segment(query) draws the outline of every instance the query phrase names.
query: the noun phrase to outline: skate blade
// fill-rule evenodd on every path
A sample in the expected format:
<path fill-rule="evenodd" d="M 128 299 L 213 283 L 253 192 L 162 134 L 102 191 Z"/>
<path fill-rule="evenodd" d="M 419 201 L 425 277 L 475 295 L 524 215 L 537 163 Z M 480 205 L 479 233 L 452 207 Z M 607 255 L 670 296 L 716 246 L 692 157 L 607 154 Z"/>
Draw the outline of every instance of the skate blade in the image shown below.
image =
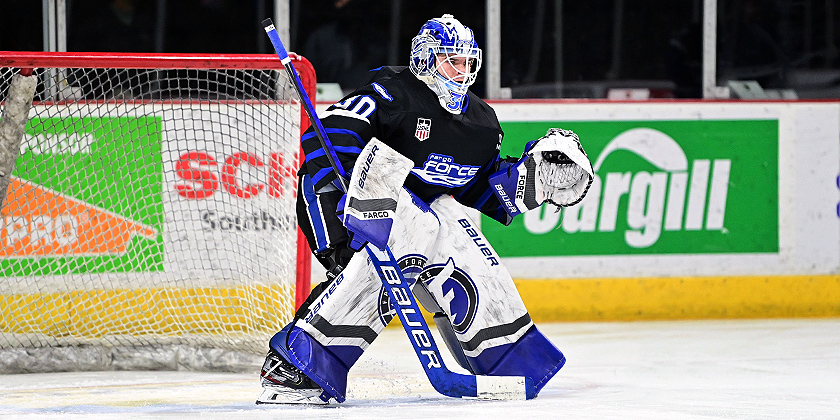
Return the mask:
<path fill-rule="evenodd" d="M 281 390 L 264 388 L 256 400 L 256 404 L 297 404 L 320 405 L 325 405 L 329 404 L 319 398 L 322 391 L 318 390 L 309 391 L 289 389 L 290 390 Z"/>

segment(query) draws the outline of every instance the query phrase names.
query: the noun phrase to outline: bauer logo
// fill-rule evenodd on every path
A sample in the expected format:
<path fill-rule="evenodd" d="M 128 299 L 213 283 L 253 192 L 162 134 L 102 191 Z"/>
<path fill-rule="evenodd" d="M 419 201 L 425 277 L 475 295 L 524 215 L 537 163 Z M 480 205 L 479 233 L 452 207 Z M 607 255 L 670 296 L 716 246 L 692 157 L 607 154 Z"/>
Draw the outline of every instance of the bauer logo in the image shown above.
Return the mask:
<path fill-rule="evenodd" d="M 418 254 L 410 254 L 401 258 L 398 262 L 400 268 L 409 285 L 413 285 L 415 277 L 421 272 L 427 261 L 426 257 Z M 387 326 L 396 315 L 396 311 L 391 300 L 383 286 L 379 294 L 379 300 L 378 311 L 380 320 L 384 326 Z"/>
<path fill-rule="evenodd" d="M 596 174 L 589 192 L 582 202 L 558 212 L 544 205 L 515 219 L 510 230 L 498 229 L 490 223 L 485 224 L 484 232 L 501 256 L 596 255 L 623 254 L 767 252 L 778 252 L 778 120 L 748 120 L 744 121 L 681 121 L 552 123 L 576 131 L 592 162 Z M 505 128 L 511 138 L 526 138 L 516 129 L 533 133 L 545 132 L 545 123 L 508 123 Z"/>
<path fill-rule="evenodd" d="M 360 188 L 364 189 L 367 177 L 368 174 L 371 168 L 372 163 L 376 157 L 376 153 L 378 150 L 378 146 L 374 145 L 369 151 L 369 154 L 363 158 L 363 163 L 361 169 L 360 175 L 358 180 L 358 184 Z"/>

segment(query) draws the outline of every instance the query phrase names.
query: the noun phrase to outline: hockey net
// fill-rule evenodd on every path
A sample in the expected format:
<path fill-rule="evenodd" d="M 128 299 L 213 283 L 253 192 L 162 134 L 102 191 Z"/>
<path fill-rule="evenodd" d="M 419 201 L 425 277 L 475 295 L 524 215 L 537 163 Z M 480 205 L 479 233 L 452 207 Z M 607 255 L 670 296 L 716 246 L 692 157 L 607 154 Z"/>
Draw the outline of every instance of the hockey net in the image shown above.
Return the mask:
<path fill-rule="evenodd" d="M 308 290 L 309 254 L 296 225 L 295 196 L 301 127 L 308 123 L 278 57 L 267 55 L 86 54 L 0 52 L 0 193 L 4 193 L 0 247 L 0 372 L 149 369 L 244 370 L 258 368 L 269 338 L 287 322 Z M 315 73 L 307 60 L 293 55 L 293 62 L 314 101 Z"/>

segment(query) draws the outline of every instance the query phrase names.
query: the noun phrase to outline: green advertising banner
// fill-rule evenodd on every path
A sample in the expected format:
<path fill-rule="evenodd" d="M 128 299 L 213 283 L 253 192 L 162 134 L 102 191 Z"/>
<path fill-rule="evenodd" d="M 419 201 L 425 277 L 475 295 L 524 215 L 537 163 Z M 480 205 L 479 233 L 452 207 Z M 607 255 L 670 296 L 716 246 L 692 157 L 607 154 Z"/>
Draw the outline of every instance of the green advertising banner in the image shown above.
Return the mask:
<path fill-rule="evenodd" d="M 483 215 L 482 230 L 501 257 L 581 256 L 586 255 L 759 253 L 777 253 L 779 249 L 779 183 L 778 178 L 779 120 L 689 120 L 685 121 L 638 121 L 502 122 L 505 133 L 502 155 L 520 156 L 526 142 L 543 136 L 550 127 L 569 129 L 578 134 L 597 175 L 585 199 L 577 205 L 556 212 L 554 206 L 545 206 L 517 217 L 508 228 Z"/>
<path fill-rule="evenodd" d="M 4 276 L 50 275 L 163 270 L 163 239 L 160 233 L 163 222 L 161 141 L 162 121 L 160 117 L 88 117 L 84 118 L 33 118 L 28 122 L 3 213 L 4 219 L 0 267 Z"/>

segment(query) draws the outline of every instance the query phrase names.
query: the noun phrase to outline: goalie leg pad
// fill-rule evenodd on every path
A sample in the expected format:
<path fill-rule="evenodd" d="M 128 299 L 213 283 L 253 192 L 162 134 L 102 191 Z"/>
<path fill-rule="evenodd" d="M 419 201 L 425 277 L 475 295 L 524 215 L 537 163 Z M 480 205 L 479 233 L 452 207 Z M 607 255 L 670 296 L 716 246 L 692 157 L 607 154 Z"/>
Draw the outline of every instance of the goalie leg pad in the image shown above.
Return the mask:
<path fill-rule="evenodd" d="M 533 324 L 526 333 L 514 343 L 496 347 L 487 350 L 478 357 L 471 358 L 470 362 L 476 369 L 476 373 L 495 376 L 523 376 L 531 378 L 534 382 L 537 394 L 545 385 L 563 366 L 566 360 L 562 352 L 553 345 Z"/>
<path fill-rule="evenodd" d="M 435 251 L 418 279 L 426 284 L 429 291 L 450 319 L 456 337 L 472 371 L 476 374 L 500 376 L 525 376 L 533 379 L 538 391 L 558 372 L 565 362 L 563 354 L 536 329 L 507 270 L 501 264 L 497 254 L 457 202 L 451 197 L 443 196 L 432 203 L 431 208 L 437 213 L 442 225 Z"/>
<path fill-rule="evenodd" d="M 257 404 L 325 404 L 329 402 L 330 395 L 324 392 L 323 388 L 313 381 L 290 361 L 290 356 L 285 345 L 288 328 L 275 335 L 270 344 L 271 349 L 267 355 L 260 374 L 261 378 L 262 391 L 256 400 Z"/>
<path fill-rule="evenodd" d="M 525 369 L 505 364 L 522 365 L 528 354 L 527 349 L 541 349 L 531 332 L 533 324 L 510 276 L 498 256 L 458 202 L 449 196 L 441 196 L 429 206 L 402 190 L 389 244 L 409 282 L 423 282 L 437 306 L 449 317 L 457 342 L 474 371 L 479 374 L 498 374 L 506 369 Z M 366 253 L 356 253 L 342 273 L 312 303 L 307 314 L 291 329 L 288 342 L 293 363 L 339 402 L 344 400 L 348 370 L 396 314 Z M 545 383 L 561 365 L 562 355 L 558 350 L 553 357 L 544 357 L 530 370 L 522 371 Z M 535 350 L 534 354 L 554 354 L 549 351 Z"/>

